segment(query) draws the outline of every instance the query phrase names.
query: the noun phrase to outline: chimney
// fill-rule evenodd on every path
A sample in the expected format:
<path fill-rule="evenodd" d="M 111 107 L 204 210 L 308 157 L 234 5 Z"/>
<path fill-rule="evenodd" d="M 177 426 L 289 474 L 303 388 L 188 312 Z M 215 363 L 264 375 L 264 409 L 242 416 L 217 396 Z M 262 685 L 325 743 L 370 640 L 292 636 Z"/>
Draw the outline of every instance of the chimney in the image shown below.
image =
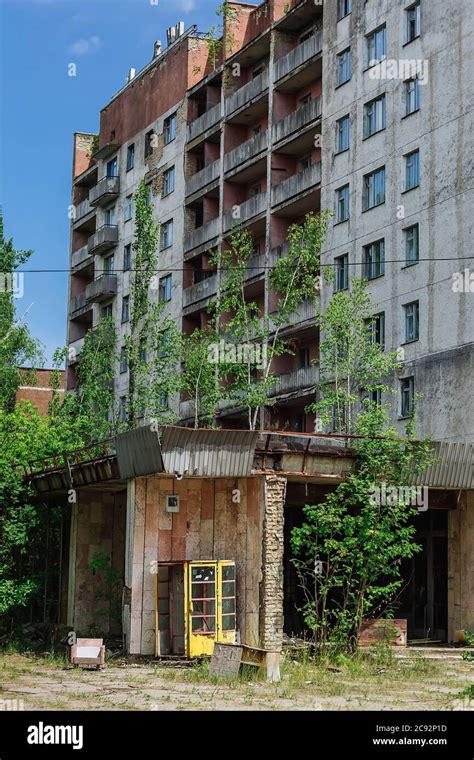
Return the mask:
<path fill-rule="evenodd" d="M 129 69 L 128 78 L 127 77 L 129 83 L 131 81 L 134 79 L 136 72 L 135 68 L 131 68 Z"/>
<path fill-rule="evenodd" d="M 175 28 L 176 32 L 176 38 L 177 38 L 184 34 L 184 21 L 179 21 Z"/>
<path fill-rule="evenodd" d="M 162 44 L 160 40 L 158 40 L 154 42 L 153 58 L 156 58 L 161 52 Z"/>
<path fill-rule="evenodd" d="M 170 46 L 175 40 L 176 35 L 176 31 L 175 27 L 169 27 L 166 32 L 167 36 L 167 45 Z"/>

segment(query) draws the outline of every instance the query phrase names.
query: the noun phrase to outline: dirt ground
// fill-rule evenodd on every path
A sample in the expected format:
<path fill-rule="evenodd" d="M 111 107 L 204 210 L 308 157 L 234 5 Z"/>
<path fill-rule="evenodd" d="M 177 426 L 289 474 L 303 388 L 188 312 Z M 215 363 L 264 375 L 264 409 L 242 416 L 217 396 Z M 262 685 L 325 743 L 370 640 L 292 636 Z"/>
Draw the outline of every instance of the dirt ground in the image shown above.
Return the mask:
<path fill-rule="evenodd" d="M 463 661 L 460 651 L 444 653 L 408 650 L 382 659 L 377 655 L 365 655 L 357 661 L 343 659 L 335 665 L 318 666 L 285 658 L 282 664 L 282 681 L 277 684 L 268 683 L 252 673 L 248 673 L 230 682 L 217 682 L 209 678 L 207 662 L 187 666 L 154 662 L 139 664 L 112 661 L 101 671 L 69 667 L 59 657 L 13 654 L 0 654 L 0 710 L 12 705 L 4 700 L 20 700 L 19 709 L 48 710 L 284 710 L 474 710 L 474 662 Z"/>

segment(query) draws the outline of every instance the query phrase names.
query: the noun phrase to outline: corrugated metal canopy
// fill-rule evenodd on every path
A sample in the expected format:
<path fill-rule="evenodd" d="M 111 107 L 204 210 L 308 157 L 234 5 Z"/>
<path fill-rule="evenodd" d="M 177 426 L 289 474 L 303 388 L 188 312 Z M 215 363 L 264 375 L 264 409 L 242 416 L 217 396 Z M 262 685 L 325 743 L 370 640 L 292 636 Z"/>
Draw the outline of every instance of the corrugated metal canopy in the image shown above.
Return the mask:
<path fill-rule="evenodd" d="M 196 430 L 188 428 L 171 426 L 164 428 L 162 436 L 162 452 L 165 471 L 171 474 L 176 473 L 180 475 L 210 477 L 243 477 L 251 474 L 258 434 L 258 431 L 230 430 Z"/>
<path fill-rule="evenodd" d="M 474 489 L 474 443 L 454 442 L 434 442 L 433 447 L 433 452 L 436 462 L 419 476 L 414 477 L 412 485 L 423 485 L 435 488 L 454 489 Z"/>
<path fill-rule="evenodd" d="M 158 434 L 147 427 L 142 427 L 117 435 L 115 440 L 117 461 L 121 478 L 125 480 L 140 476 L 163 472 L 163 462 Z"/>

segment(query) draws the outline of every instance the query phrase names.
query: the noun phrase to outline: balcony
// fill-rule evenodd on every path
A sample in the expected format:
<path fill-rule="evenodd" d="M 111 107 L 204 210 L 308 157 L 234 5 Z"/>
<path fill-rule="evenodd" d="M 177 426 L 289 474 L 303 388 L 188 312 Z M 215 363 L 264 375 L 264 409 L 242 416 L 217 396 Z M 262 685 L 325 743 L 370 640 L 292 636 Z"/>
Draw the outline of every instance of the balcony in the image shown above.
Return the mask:
<path fill-rule="evenodd" d="M 284 395 L 304 390 L 308 390 L 315 387 L 319 379 L 319 365 L 310 365 L 286 374 L 281 375 L 276 379 L 275 383 L 271 388 L 269 395 L 272 397 Z"/>
<path fill-rule="evenodd" d="M 93 235 L 89 237 L 88 244 L 88 250 L 90 254 L 98 254 L 108 250 L 116 245 L 118 241 L 118 225 L 102 225 Z"/>
<path fill-rule="evenodd" d="M 213 275 L 187 288 L 183 289 L 183 308 L 216 295 L 217 291 L 217 276 Z"/>
<path fill-rule="evenodd" d="M 74 365 L 78 362 L 79 355 L 83 348 L 85 339 L 84 337 L 70 342 L 68 348 L 68 363 L 70 367 Z"/>
<path fill-rule="evenodd" d="M 237 90 L 225 100 L 225 116 L 228 117 L 258 98 L 268 89 L 268 70 L 265 71 L 241 87 Z"/>
<path fill-rule="evenodd" d="M 252 159 L 256 159 L 261 153 L 267 149 L 268 141 L 268 132 L 265 130 L 249 139 L 228 153 L 224 157 L 224 172 L 228 172 L 244 164 Z"/>
<path fill-rule="evenodd" d="M 273 129 L 273 141 L 275 144 L 299 132 L 317 118 L 321 117 L 321 98 L 318 97 L 290 114 L 288 116 L 274 124 Z"/>
<path fill-rule="evenodd" d="M 220 170 L 220 161 L 216 160 L 195 174 L 187 181 L 185 193 L 186 197 L 192 195 L 201 189 L 204 192 L 207 186 L 219 178 Z"/>
<path fill-rule="evenodd" d="M 88 302 L 101 302 L 117 294 L 117 276 L 112 274 L 104 274 L 96 279 L 86 287 L 85 295 Z"/>
<path fill-rule="evenodd" d="M 95 220 L 96 210 L 90 204 L 89 199 L 86 199 L 75 205 L 74 208 L 73 229 L 77 231 L 90 232 L 94 230 L 96 222 Z"/>
<path fill-rule="evenodd" d="M 272 207 L 292 199 L 300 194 L 309 190 L 314 186 L 320 184 L 321 180 L 321 164 L 319 162 L 310 166 L 309 168 L 295 174 L 274 187 L 272 193 Z"/>
<path fill-rule="evenodd" d="M 267 192 L 257 194 L 230 211 L 227 211 L 224 215 L 224 232 L 229 231 L 236 224 L 245 224 L 255 217 L 265 212 L 267 201 Z"/>
<path fill-rule="evenodd" d="M 112 177 L 104 177 L 90 190 L 89 199 L 91 206 L 102 206 L 117 198 L 120 192 L 120 180 L 118 176 Z"/>
<path fill-rule="evenodd" d="M 276 84 L 287 75 L 295 71 L 314 56 L 318 54 L 322 51 L 322 32 L 317 32 L 311 37 L 299 45 L 293 50 L 275 62 L 274 75 L 274 80 Z"/>
<path fill-rule="evenodd" d="M 79 319 L 80 321 L 84 321 L 84 315 L 90 311 L 91 307 L 86 298 L 86 293 L 82 291 L 82 293 L 72 296 L 70 300 L 69 307 L 69 317 L 71 320 L 75 319 Z"/>
<path fill-rule="evenodd" d="M 220 102 L 189 124 L 187 130 L 187 142 L 191 141 L 217 124 L 222 119 L 222 107 Z"/>
<path fill-rule="evenodd" d="M 84 245 L 76 251 L 72 253 L 71 260 L 71 269 L 82 269 L 93 264 L 93 259 L 88 250 L 88 245 Z"/>
<path fill-rule="evenodd" d="M 220 235 L 220 217 L 216 217 L 216 218 L 198 228 L 184 238 L 184 251 L 187 252 L 207 243 Z"/>

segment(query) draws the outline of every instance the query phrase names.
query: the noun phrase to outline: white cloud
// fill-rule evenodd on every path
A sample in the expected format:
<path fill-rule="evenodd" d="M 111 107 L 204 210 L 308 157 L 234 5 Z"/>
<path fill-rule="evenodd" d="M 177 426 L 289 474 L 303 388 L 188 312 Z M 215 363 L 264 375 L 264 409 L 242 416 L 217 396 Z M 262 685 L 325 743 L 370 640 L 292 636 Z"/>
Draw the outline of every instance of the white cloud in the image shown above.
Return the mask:
<path fill-rule="evenodd" d="M 77 55 L 84 55 L 89 54 L 94 52 L 98 49 L 100 45 L 100 41 L 99 37 L 94 35 L 88 38 L 82 38 L 78 40 L 69 46 L 68 52 Z"/>
<path fill-rule="evenodd" d="M 197 6 L 196 0 L 179 0 L 178 5 L 179 8 L 185 13 L 189 13 L 195 10 Z"/>

